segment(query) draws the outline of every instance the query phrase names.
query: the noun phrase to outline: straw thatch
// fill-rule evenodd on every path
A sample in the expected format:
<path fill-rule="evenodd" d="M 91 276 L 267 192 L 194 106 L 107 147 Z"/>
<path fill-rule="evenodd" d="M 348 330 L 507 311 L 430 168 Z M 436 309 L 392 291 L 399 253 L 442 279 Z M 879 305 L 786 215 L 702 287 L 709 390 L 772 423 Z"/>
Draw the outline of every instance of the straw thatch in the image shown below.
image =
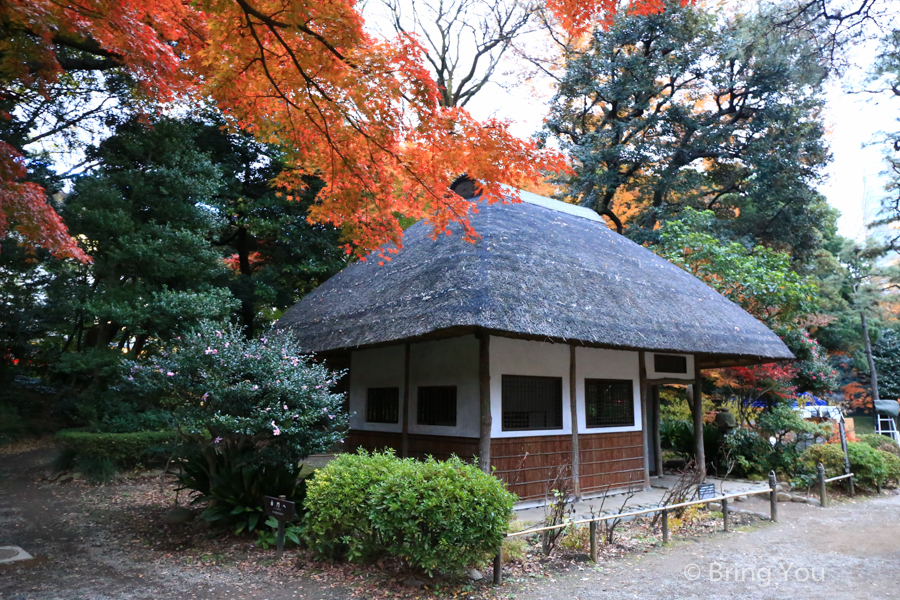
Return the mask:
<path fill-rule="evenodd" d="M 752 363 L 794 358 L 782 341 L 760 322 L 695 277 L 609 229 L 593 211 L 525 193 L 521 204 L 482 206 L 471 219 L 481 239 L 473 245 L 457 234 L 431 239 L 431 227 L 426 223 L 415 224 L 405 233 L 404 248 L 382 267 L 377 259 L 350 265 L 291 308 L 279 322 L 279 327 L 292 329 L 305 349 L 318 352 L 374 346 L 411 339 L 426 339 L 482 331 L 531 339 L 572 342 L 592 346 L 694 353 L 703 356 L 703 366 Z"/>

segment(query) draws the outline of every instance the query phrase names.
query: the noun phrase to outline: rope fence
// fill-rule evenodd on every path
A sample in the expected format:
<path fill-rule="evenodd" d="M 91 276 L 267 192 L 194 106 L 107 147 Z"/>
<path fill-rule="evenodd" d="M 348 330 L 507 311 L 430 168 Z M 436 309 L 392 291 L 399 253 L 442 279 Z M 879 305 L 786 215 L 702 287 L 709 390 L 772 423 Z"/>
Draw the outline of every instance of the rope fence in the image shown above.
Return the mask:
<path fill-rule="evenodd" d="M 577 525 L 588 524 L 590 528 L 590 559 L 596 563 L 598 558 L 597 537 L 597 524 L 601 522 L 641 516 L 662 512 L 662 527 L 663 543 L 668 543 L 670 539 L 668 517 L 669 511 L 692 506 L 717 502 L 721 504 L 725 533 L 731 530 L 728 501 L 736 497 L 768 494 L 770 501 L 769 519 L 774 522 L 778 521 L 777 501 L 777 482 L 774 473 L 770 473 L 768 482 L 769 487 L 765 489 L 734 493 L 645 509 L 576 520 L 569 520 L 559 524 L 535 528 L 517 532 L 508 532 L 505 537 L 511 538 L 571 527 Z M 853 472 L 826 479 L 824 467 L 821 462 L 817 466 L 817 478 L 821 507 L 825 508 L 827 504 L 826 483 L 840 480 L 849 479 L 850 496 L 854 496 Z M 502 583 L 502 550 L 496 554 L 494 561 L 493 584 L 498 585 Z"/>

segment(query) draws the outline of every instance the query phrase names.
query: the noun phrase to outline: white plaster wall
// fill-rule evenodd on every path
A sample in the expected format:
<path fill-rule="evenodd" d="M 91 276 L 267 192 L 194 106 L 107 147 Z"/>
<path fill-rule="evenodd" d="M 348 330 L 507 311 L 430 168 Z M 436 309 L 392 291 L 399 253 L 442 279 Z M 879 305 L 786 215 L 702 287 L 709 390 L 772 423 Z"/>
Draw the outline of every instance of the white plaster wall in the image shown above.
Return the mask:
<path fill-rule="evenodd" d="M 617 432 L 638 431 L 642 430 L 642 416 L 640 396 L 639 353 L 635 352 L 580 347 L 576 349 L 576 392 L 578 416 L 578 433 L 610 433 Z M 591 428 L 586 427 L 585 389 L 584 379 L 601 379 L 632 380 L 635 422 L 633 426 Z"/>
<path fill-rule="evenodd" d="M 687 374 L 663 373 L 657 373 L 654 368 L 655 364 L 654 353 L 648 351 L 645 355 L 647 374 L 648 379 L 673 379 L 694 380 L 694 356 L 689 354 L 661 353 L 668 355 L 686 356 L 687 360 Z"/>
<path fill-rule="evenodd" d="M 480 415 L 478 374 L 478 342 L 474 335 L 436 341 L 411 344 L 410 353 L 410 388 L 408 421 L 410 433 L 467 437 L 479 437 Z M 405 383 L 404 376 L 405 344 L 398 344 L 389 347 L 357 351 L 352 352 L 350 372 L 350 425 L 352 429 L 373 431 L 402 432 L 402 408 Z M 417 424 L 417 386 L 434 386 L 455 385 L 457 389 L 457 427 L 426 426 Z M 365 421 L 365 407 L 367 392 L 370 387 L 399 387 L 401 418 L 397 424 L 369 423 Z"/>
<path fill-rule="evenodd" d="M 466 437 L 478 437 L 480 428 L 480 412 L 478 370 L 478 342 L 474 335 L 430 342 L 416 343 L 411 346 L 410 376 L 411 386 L 409 413 L 409 433 Z M 444 386 L 455 385 L 457 389 L 457 427 L 426 426 L 417 424 L 417 414 L 418 386 Z"/>
<path fill-rule="evenodd" d="M 404 390 L 404 374 L 405 346 L 401 344 L 383 348 L 355 351 L 351 353 L 349 404 L 350 416 L 350 428 L 360 430 L 395 432 L 402 432 L 402 421 L 395 424 L 379 423 L 366 423 L 365 416 L 367 389 L 371 387 L 398 387 L 401 413 Z"/>
<path fill-rule="evenodd" d="M 571 416 L 569 396 L 569 345 L 521 340 L 492 336 L 490 342 L 490 375 L 492 426 L 492 438 L 502 438 L 571 434 Z M 516 375 L 562 377 L 563 428 L 548 430 L 502 431 L 502 375 Z"/>

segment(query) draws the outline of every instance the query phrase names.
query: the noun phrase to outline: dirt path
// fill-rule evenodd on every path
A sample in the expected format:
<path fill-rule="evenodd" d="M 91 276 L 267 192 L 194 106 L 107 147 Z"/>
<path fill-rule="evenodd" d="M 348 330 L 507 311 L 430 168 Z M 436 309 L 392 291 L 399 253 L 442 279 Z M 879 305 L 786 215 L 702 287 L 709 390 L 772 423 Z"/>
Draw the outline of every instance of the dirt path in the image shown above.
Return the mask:
<path fill-rule="evenodd" d="M 302 599 L 319 600 L 348 598 L 346 591 L 332 589 L 327 583 L 294 576 L 287 581 L 257 573 L 243 573 L 237 569 L 211 565 L 181 566 L 156 558 L 162 548 L 146 548 L 144 543 L 148 528 L 152 531 L 160 518 L 163 508 L 144 518 L 145 522 L 135 522 L 134 512 L 116 502 L 116 498 L 128 497 L 130 487 L 137 493 L 137 485 L 128 483 L 105 487 L 89 487 L 76 484 L 61 485 L 40 481 L 55 453 L 51 447 L 13 455 L 0 455 L 0 545 L 18 545 L 37 558 L 40 563 L 21 567 L 0 569 L 0 598 L 14 600 L 62 599 L 69 600 L 148 600 L 153 599 L 194 600 L 267 598 L 273 600 Z M 169 538 L 170 544 L 179 544 L 179 533 L 160 530 L 155 540 Z"/>
<path fill-rule="evenodd" d="M 14 455 L 0 455 L 0 545 L 20 545 L 44 562 L 23 568 L 0 569 L 0 599 L 5 600 L 140 600 L 287 599 L 342 600 L 350 598 L 352 590 L 336 584 L 325 575 L 304 574 L 289 564 L 278 568 L 258 567 L 262 553 L 245 539 L 205 542 L 231 547 L 231 556 L 244 556 L 241 567 L 227 560 L 185 561 L 190 553 L 181 549 L 193 539 L 181 530 L 160 525 L 165 505 L 129 503 L 132 496 L 147 492 L 148 482 L 127 482 L 105 487 L 53 484 L 40 480 L 53 453 L 47 448 Z M 680 537 L 669 547 L 594 566 L 582 563 L 581 569 L 526 583 L 509 580 L 502 588 L 487 589 L 476 595 L 531 600 L 563 600 L 664 598 L 843 599 L 900 597 L 900 495 L 818 508 L 792 503 L 780 504 L 781 523 L 763 523 L 744 531 L 691 539 Z M 765 512 L 765 501 L 755 500 L 739 506 Z"/>
<path fill-rule="evenodd" d="M 670 546 L 599 567 L 562 575 L 555 580 L 517 593 L 518 600 L 560 600 L 674 598 L 735 599 L 804 599 L 855 600 L 865 598 L 900 598 L 900 495 L 830 506 L 826 509 L 791 503 L 779 504 L 780 523 L 762 523 L 748 530 L 693 540 L 680 539 Z M 765 502 L 759 501 L 740 506 L 765 511 Z"/>

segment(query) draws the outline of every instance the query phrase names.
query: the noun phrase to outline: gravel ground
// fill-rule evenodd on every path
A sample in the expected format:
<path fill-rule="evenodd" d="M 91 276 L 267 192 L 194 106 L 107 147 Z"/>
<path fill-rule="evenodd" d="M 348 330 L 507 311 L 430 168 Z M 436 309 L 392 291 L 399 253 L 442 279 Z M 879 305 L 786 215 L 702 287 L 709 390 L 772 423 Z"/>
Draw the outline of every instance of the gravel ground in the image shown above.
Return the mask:
<path fill-rule="evenodd" d="M 833 600 L 900 597 L 900 496 L 889 496 L 834 504 L 825 509 L 794 503 L 779 503 L 779 524 L 761 523 L 745 530 L 699 538 L 677 539 L 667 548 L 659 548 L 599 566 L 559 575 L 546 583 L 518 591 L 515 595 L 519 600 L 560 600 L 672 598 L 737 599 L 787 599 L 826 598 Z M 741 504 L 741 508 L 764 511 L 767 503 L 759 500 Z"/>
<path fill-rule="evenodd" d="M 53 455 L 53 448 L 42 447 L 15 454 L 0 454 L 0 545 L 20 545 L 39 559 L 34 564 L 0 568 L 0 599 L 133 600 L 293 599 L 326 600 L 432 597 L 433 589 L 405 589 L 399 582 L 406 576 L 387 564 L 368 567 L 314 565 L 297 553 L 275 566 L 271 553 L 253 548 L 249 539 L 210 533 L 198 522 L 179 527 L 161 526 L 162 515 L 173 500 L 170 490 L 161 491 L 153 478 L 136 479 L 100 487 L 71 483 L 62 485 L 41 480 Z M 825 509 L 794 503 L 779 504 L 781 523 L 758 522 L 730 534 L 702 532 L 703 528 L 673 536 L 674 542 L 664 548 L 653 540 L 614 550 L 596 567 L 581 559 L 536 562 L 508 570 L 510 578 L 500 589 L 480 584 L 456 584 L 438 595 L 443 598 L 504 598 L 553 600 L 624 599 L 656 597 L 687 598 L 828 598 L 833 600 L 900 597 L 900 496 L 894 495 L 837 504 Z M 739 508 L 766 512 L 766 502 L 760 499 L 738 504 Z"/>

